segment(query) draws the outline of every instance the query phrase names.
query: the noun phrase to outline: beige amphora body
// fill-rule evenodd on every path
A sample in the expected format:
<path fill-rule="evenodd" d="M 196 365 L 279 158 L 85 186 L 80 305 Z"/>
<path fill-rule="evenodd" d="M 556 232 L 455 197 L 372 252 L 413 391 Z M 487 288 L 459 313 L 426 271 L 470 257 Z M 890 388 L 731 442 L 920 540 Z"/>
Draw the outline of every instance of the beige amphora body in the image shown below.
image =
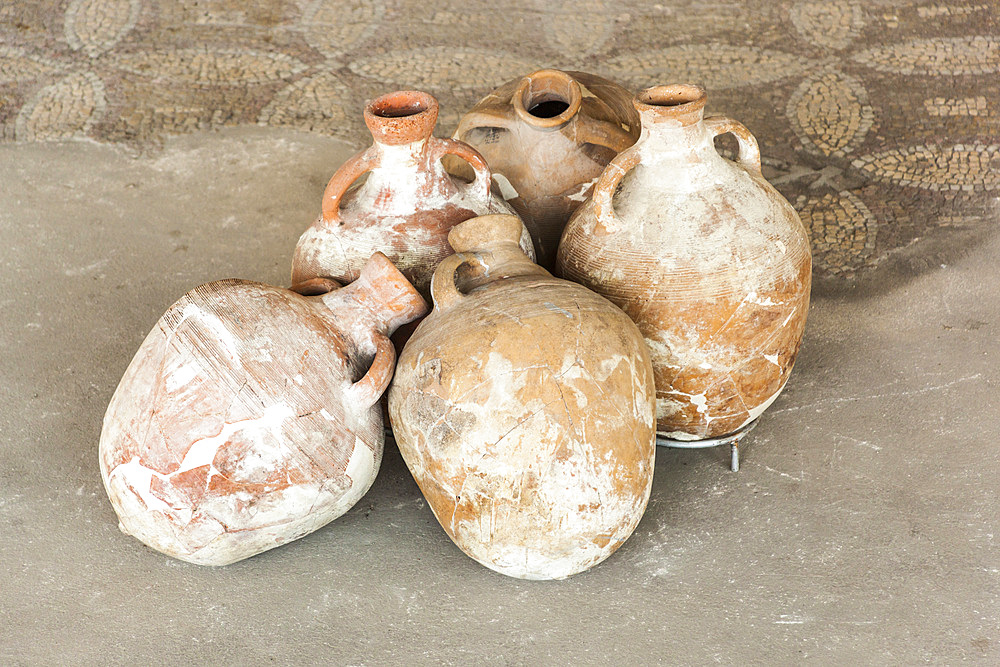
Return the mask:
<path fill-rule="evenodd" d="M 375 479 L 382 457 L 384 433 L 378 401 L 391 379 L 396 353 L 387 336 L 399 326 L 426 313 L 427 303 L 383 255 L 374 255 L 352 285 L 319 294 L 338 285 L 332 281 L 315 281 L 302 287 L 313 296 L 249 281 L 224 280 L 197 287 L 171 306 L 144 340 L 114 393 L 105 416 L 100 443 L 100 468 L 106 489 L 124 531 L 164 554 L 198 564 L 223 566 L 306 535 L 344 513 L 362 497 Z"/>
<path fill-rule="evenodd" d="M 666 437 L 683 441 L 727 436 L 753 421 L 776 399 L 788 379 L 802 339 L 810 297 L 811 259 L 807 233 L 792 206 L 761 176 L 758 143 L 743 125 L 725 118 L 704 118 L 705 92 L 696 86 L 675 85 L 650 88 L 635 98 L 644 131 L 638 142 L 611 161 L 592 194 L 567 225 L 558 252 L 557 267 L 562 276 L 586 285 L 620 306 L 638 325 L 650 347 L 656 376 L 658 431 Z M 737 163 L 719 156 L 712 139 L 731 132 L 740 143 Z"/>
<path fill-rule="evenodd" d="M 364 263 L 375 251 L 384 253 L 426 297 L 433 269 L 451 252 L 447 234 L 455 224 L 474 216 L 493 213 L 514 213 L 501 197 L 491 193 L 491 171 L 483 156 L 463 142 L 432 137 L 438 114 L 438 103 L 431 95 L 416 91 L 400 91 L 379 97 L 366 106 L 363 117 L 373 137 L 374 145 L 347 160 L 330 179 L 323 196 L 321 216 L 300 237 L 292 261 L 292 285 L 321 276 L 344 282 L 354 281 Z M 440 159 L 451 154 L 471 164 L 476 180 L 468 184 L 448 174 Z M 534 257 L 530 237 L 526 229 L 522 240 L 526 251 Z M 356 189 L 350 187 L 366 173 L 367 177 Z"/>
<path fill-rule="evenodd" d="M 646 507 L 651 485 L 655 450 L 654 383 L 648 351 L 636 326 L 613 304 L 582 286 L 556 278 L 530 261 L 517 247 L 518 220 L 508 216 L 487 216 L 461 223 L 449 235 L 457 254 L 445 259 L 433 277 L 434 308 L 415 331 L 401 354 L 389 396 L 390 416 L 399 450 L 443 529 L 466 554 L 487 567 L 510 576 L 531 579 L 559 579 L 587 569 L 611 555 L 635 529 Z"/>
<path fill-rule="evenodd" d="M 582 72 L 546 69 L 537 71 L 502 85 L 479 102 L 462 117 L 454 137 L 471 145 L 484 155 L 491 167 L 503 195 L 522 217 L 534 237 L 540 265 L 551 268 L 562 231 L 571 214 L 589 195 L 596 181 L 612 158 L 635 142 L 639 135 L 639 117 L 632 104 L 633 94 L 610 80 Z"/>

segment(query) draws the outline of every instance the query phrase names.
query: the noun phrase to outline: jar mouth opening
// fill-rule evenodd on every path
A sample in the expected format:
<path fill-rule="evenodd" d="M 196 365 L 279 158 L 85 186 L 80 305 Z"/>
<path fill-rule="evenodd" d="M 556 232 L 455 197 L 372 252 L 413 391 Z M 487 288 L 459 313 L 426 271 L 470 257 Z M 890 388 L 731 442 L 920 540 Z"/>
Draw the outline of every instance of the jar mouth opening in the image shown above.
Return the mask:
<path fill-rule="evenodd" d="M 434 101 L 429 95 L 415 91 L 405 91 L 384 95 L 372 101 L 369 105 L 369 112 L 374 116 L 388 119 L 412 116 L 428 111 L 434 105 Z"/>
<path fill-rule="evenodd" d="M 579 84 L 568 74 L 559 70 L 539 70 L 524 77 L 515 92 L 512 101 L 515 111 L 522 120 L 536 128 L 553 129 L 560 127 L 571 120 L 579 111 L 582 101 L 582 94 Z"/>
<path fill-rule="evenodd" d="M 637 95 L 634 103 L 637 110 L 651 112 L 659 116 L 684 119 L 701 113 L 706 103 L 707 96 L 705 91 L 702 87 L 695 84 L 670 84 L 647 88 Z"/>
<path fill-rule="evenodd" d="M 364 111 L 365 122 L 376 141 L 384 144 L 399 145 L 430 137 L 436 123 L 438 112 L 438 104 L 434 97 L 421 91 L 396 91 L 374 99 L 367 104 Z"/>

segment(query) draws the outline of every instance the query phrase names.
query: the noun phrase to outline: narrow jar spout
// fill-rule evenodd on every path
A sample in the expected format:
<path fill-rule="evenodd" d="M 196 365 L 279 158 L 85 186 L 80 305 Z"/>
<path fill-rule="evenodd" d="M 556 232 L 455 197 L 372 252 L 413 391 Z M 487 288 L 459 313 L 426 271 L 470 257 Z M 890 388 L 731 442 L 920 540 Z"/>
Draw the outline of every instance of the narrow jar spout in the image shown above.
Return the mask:
<path fill-rule="evenodd" d="M 341 313 L 348 309 L 357 312 L 357 318 L 374 329 L 389 336 L 401 326 L 426 314 L 430 307 L 416 289 L 384 254 L 376 252 L 363 267 L 357 280 L 343 288 L 329 293 L 322 297 L 325 305 L 335 312 Z"/>

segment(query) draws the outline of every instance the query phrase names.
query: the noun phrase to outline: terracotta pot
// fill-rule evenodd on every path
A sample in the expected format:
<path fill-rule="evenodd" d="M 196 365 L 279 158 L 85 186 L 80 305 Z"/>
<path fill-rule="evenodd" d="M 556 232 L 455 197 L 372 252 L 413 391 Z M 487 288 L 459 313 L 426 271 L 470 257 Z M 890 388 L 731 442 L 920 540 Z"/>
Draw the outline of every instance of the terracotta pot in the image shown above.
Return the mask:
<path fill-rule="evenodd" d="M 658 430 L 669 438 L 695 440 L 730 434 L 755 419 L 775 400 L 789 376 L 802 339 L 810 295 L 811 263 L 807 233 L 790 204 L 762 178 L 757 142 L 743 125 L 723 117 L 702 118 L 706 99 L 703 89 L 686 84 L 647 88 L 634 102 L 642 118 L 643 134 L 638 142 L 615 158 L 598 181 L 593 195 L 567 224 L 556 263 L 561 274 L 603 294 L 629 314 L 642 331 L 651 350 L 656 375 Z M 714 148 L 713 137 L 731 132 L 740 143 L 737 163 L 722 158 Z"/>
<path fill-rule="evenodd" d="M 513 212 L 503 199 L 491 193 L 491 173 L 483 156 L 463 142 L 432 137 L 438 114 L 438 102 L 427 93 L 412 91 L 390 93 L 367 104 L 363 117 L 375 141 L 372 146 L 349 159 L 332 177 L 323 195 L 322 215 L 300 238 L 293 257 L 292 285 L 317 277 L 329 277 L 345 283 L 355 279 L 365 261 L 376 251 L 385 253 L 422 294 L 428 296 L 429 280 L 437 264 L 451 253 L 446 234 L 457 223 L 480 214 Z M 445 155 L 454 155 L 471 164 L 476 179 L 469 185 L 448 175 L 440 161 Z M 525 249 L 533 256 L 530 237 L 525 229 L 523 241 Z M 369 177 L 355 190 L 348 188 L 366 172 Z"/>
<path fill-rule="evenodd" d="M 654 461 L 654 386 L 649 356 L 638 329 L 616 306 L 581 286 L 555 278 L 527 258 L 516 246 L 521 223 L 511 216 L 485 216 L 454 227 L 449 238 L 458 253 L 445 260 L 435 272 L 432 285 L 434 309 L 417 328 L 400 357 L 395 380 L 389 392 L 390 415 L 399 450 L 443 529 L 464 552 L 485 566 L 507 575 L 530 579 L 559 579 L 584 570 L 609 557 L 636 528 L 649 497 Z"/>
<path fill-rule="evenodd" d="M 106 412 L 100 443 L 102 479 L 124 531 L 165 554 L 197 564 L 225 565 L 304 536 L 344 513 L 367 492 L 379 468 L 383 449 L 382 415 L 377 404 L 392 375 L 396 356 L 387 336 L 400 325 L 426 313 L 427 303 L 383 255 L 375 254 L 352 285 L 313 297 L 249 281 L 225 280 L 197 287 L 171 306 L 148 335 L 125 372 Z M 333 281 L 316 281 L 303 288 L 318 291 L 337 286 Z"/>
<path fill-rule="evenodd" d="M 485 156 L 504 195 L 522 217 L 534 237 L 540 264 L 551 268 L 562 231 L 571 214 L 589 194 L 604 168 L 617 153 L 632 145 L 639 136 L 639 118 L 632 104 L 632 93 L 612 82 L 592 74 L 545 69 L 506 83 L 475 105 L 462 119 L 454 136 L 476 148 Z"/>

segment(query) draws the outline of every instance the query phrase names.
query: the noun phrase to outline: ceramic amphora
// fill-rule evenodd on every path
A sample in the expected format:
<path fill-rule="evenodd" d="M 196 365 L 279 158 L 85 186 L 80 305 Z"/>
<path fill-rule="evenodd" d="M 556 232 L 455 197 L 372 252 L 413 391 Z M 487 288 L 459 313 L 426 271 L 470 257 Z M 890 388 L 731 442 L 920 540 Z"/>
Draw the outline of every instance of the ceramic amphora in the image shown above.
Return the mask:
<path fill-rule="evenodd" d="M 426 313 L 427 303 L 383 255 L 375 254 L 352 285 L 320 294 L 337 283 L 318 280 L 303 286 L 313 297 L 245 280 L 222 280 L 197 287 L 170 307 L 142 343 L 115 392 L 105 415 L 100 444 L 100 467 L 105 486 L 124 531 L 165 554 L 197 564 L 226 565 L 307 535 L 344 513 L 366 493 L 377 473 L 383 453 L 383 426 L 378 401 L 392 377 L 396 353 L 387 336 L 399 326 Z"/>
<path fill-rule="evenodd" d="M 609 557 L 635 529 L 648 501 L 654 464 L 655 394 L 651 363 L 640 332 L 624 313 L 605 299 L 579 285 L 555 278 L 530 261 L 517 246 L 520 222 L 512 216 L 485 216 L 463 222 L 448 236 L 457 253 L 443 261 L 432 277 L 434 308 L 416 330 L 401 354 L 389 396 L 390 416 L 399 450 L 443 529 L 466 554 L 487 567 L 510 576 L 529 579 L 559 579 L 587 569 Z"/>
<path fill-rule="evenodd" d="M 519 213 L 534 236 L 539 263 L 548 268 L 554 263 L 556 250 L 563 229 L 571 214 L 589 195 L 595 182 L 611 159 L 637 140 L 640 129 L 639 118 L 632 104 L 633 93 L 608 80 L 582 72 L 544 69 L 506 83 L 476 104 L 460 121 L 454 137 L 471 145 L 482 153 L 490 165 L 503 194 Z"/>
<path fill-rule="evenodd" d="M 762 176 L 757 141 L 743 125 L 723 117 L 703 117 L 706 95 L 699 86 L 670 85 L 647 89 L 634 100 L 642 120 L 642 138 L 609 163 L 590 198 L 567 224 L 558 252 L 557 267 L 562 276 L 589 286 L 621 307 L 638 324 L 651 350 L 656 377 L 658 431 L 670 439 L 697 440 L 730 434 L 753 421 L 776 399 L 787 381 L 801 343 L 810 296 L 811 262 L 807 233 L 793 208 Z M 740 152 L 735 163 L 720 156 L 712 139 L 727 132 L 736 136 Z"/>
<path fill-rule="evenodd" d="M 366 260 L 377 250 L 387 255 L 412 284 L 426 296 L 433 270 L 451 251 L 447 241 L 448 232 L 456 223 L 481 214 L 514 212 L 502 198 L 491 193 L 491 171 L 483 156 L 463 142 L 432 137 L 438 114 L 438 102 L 429 94 L 416 91 L 400 91 L 381 96 L 365 106 L 364 120 L 373 137 L 374 145 L 347 160 L 330 179 L 323 196 L 321 217 L 299 238 L 292 262 L 292 285 L 323 276 L 346 282 L 354 280 Z M 448 174 L 440 160 L 450 154 L 470 163 L 476 178 L 469 185 Z M 531 238 L 525 229 L 522 241 L 526 251 L 534 257 Z M 367 178 L 356 190 L 349 187 L 367 172 Z"/>

